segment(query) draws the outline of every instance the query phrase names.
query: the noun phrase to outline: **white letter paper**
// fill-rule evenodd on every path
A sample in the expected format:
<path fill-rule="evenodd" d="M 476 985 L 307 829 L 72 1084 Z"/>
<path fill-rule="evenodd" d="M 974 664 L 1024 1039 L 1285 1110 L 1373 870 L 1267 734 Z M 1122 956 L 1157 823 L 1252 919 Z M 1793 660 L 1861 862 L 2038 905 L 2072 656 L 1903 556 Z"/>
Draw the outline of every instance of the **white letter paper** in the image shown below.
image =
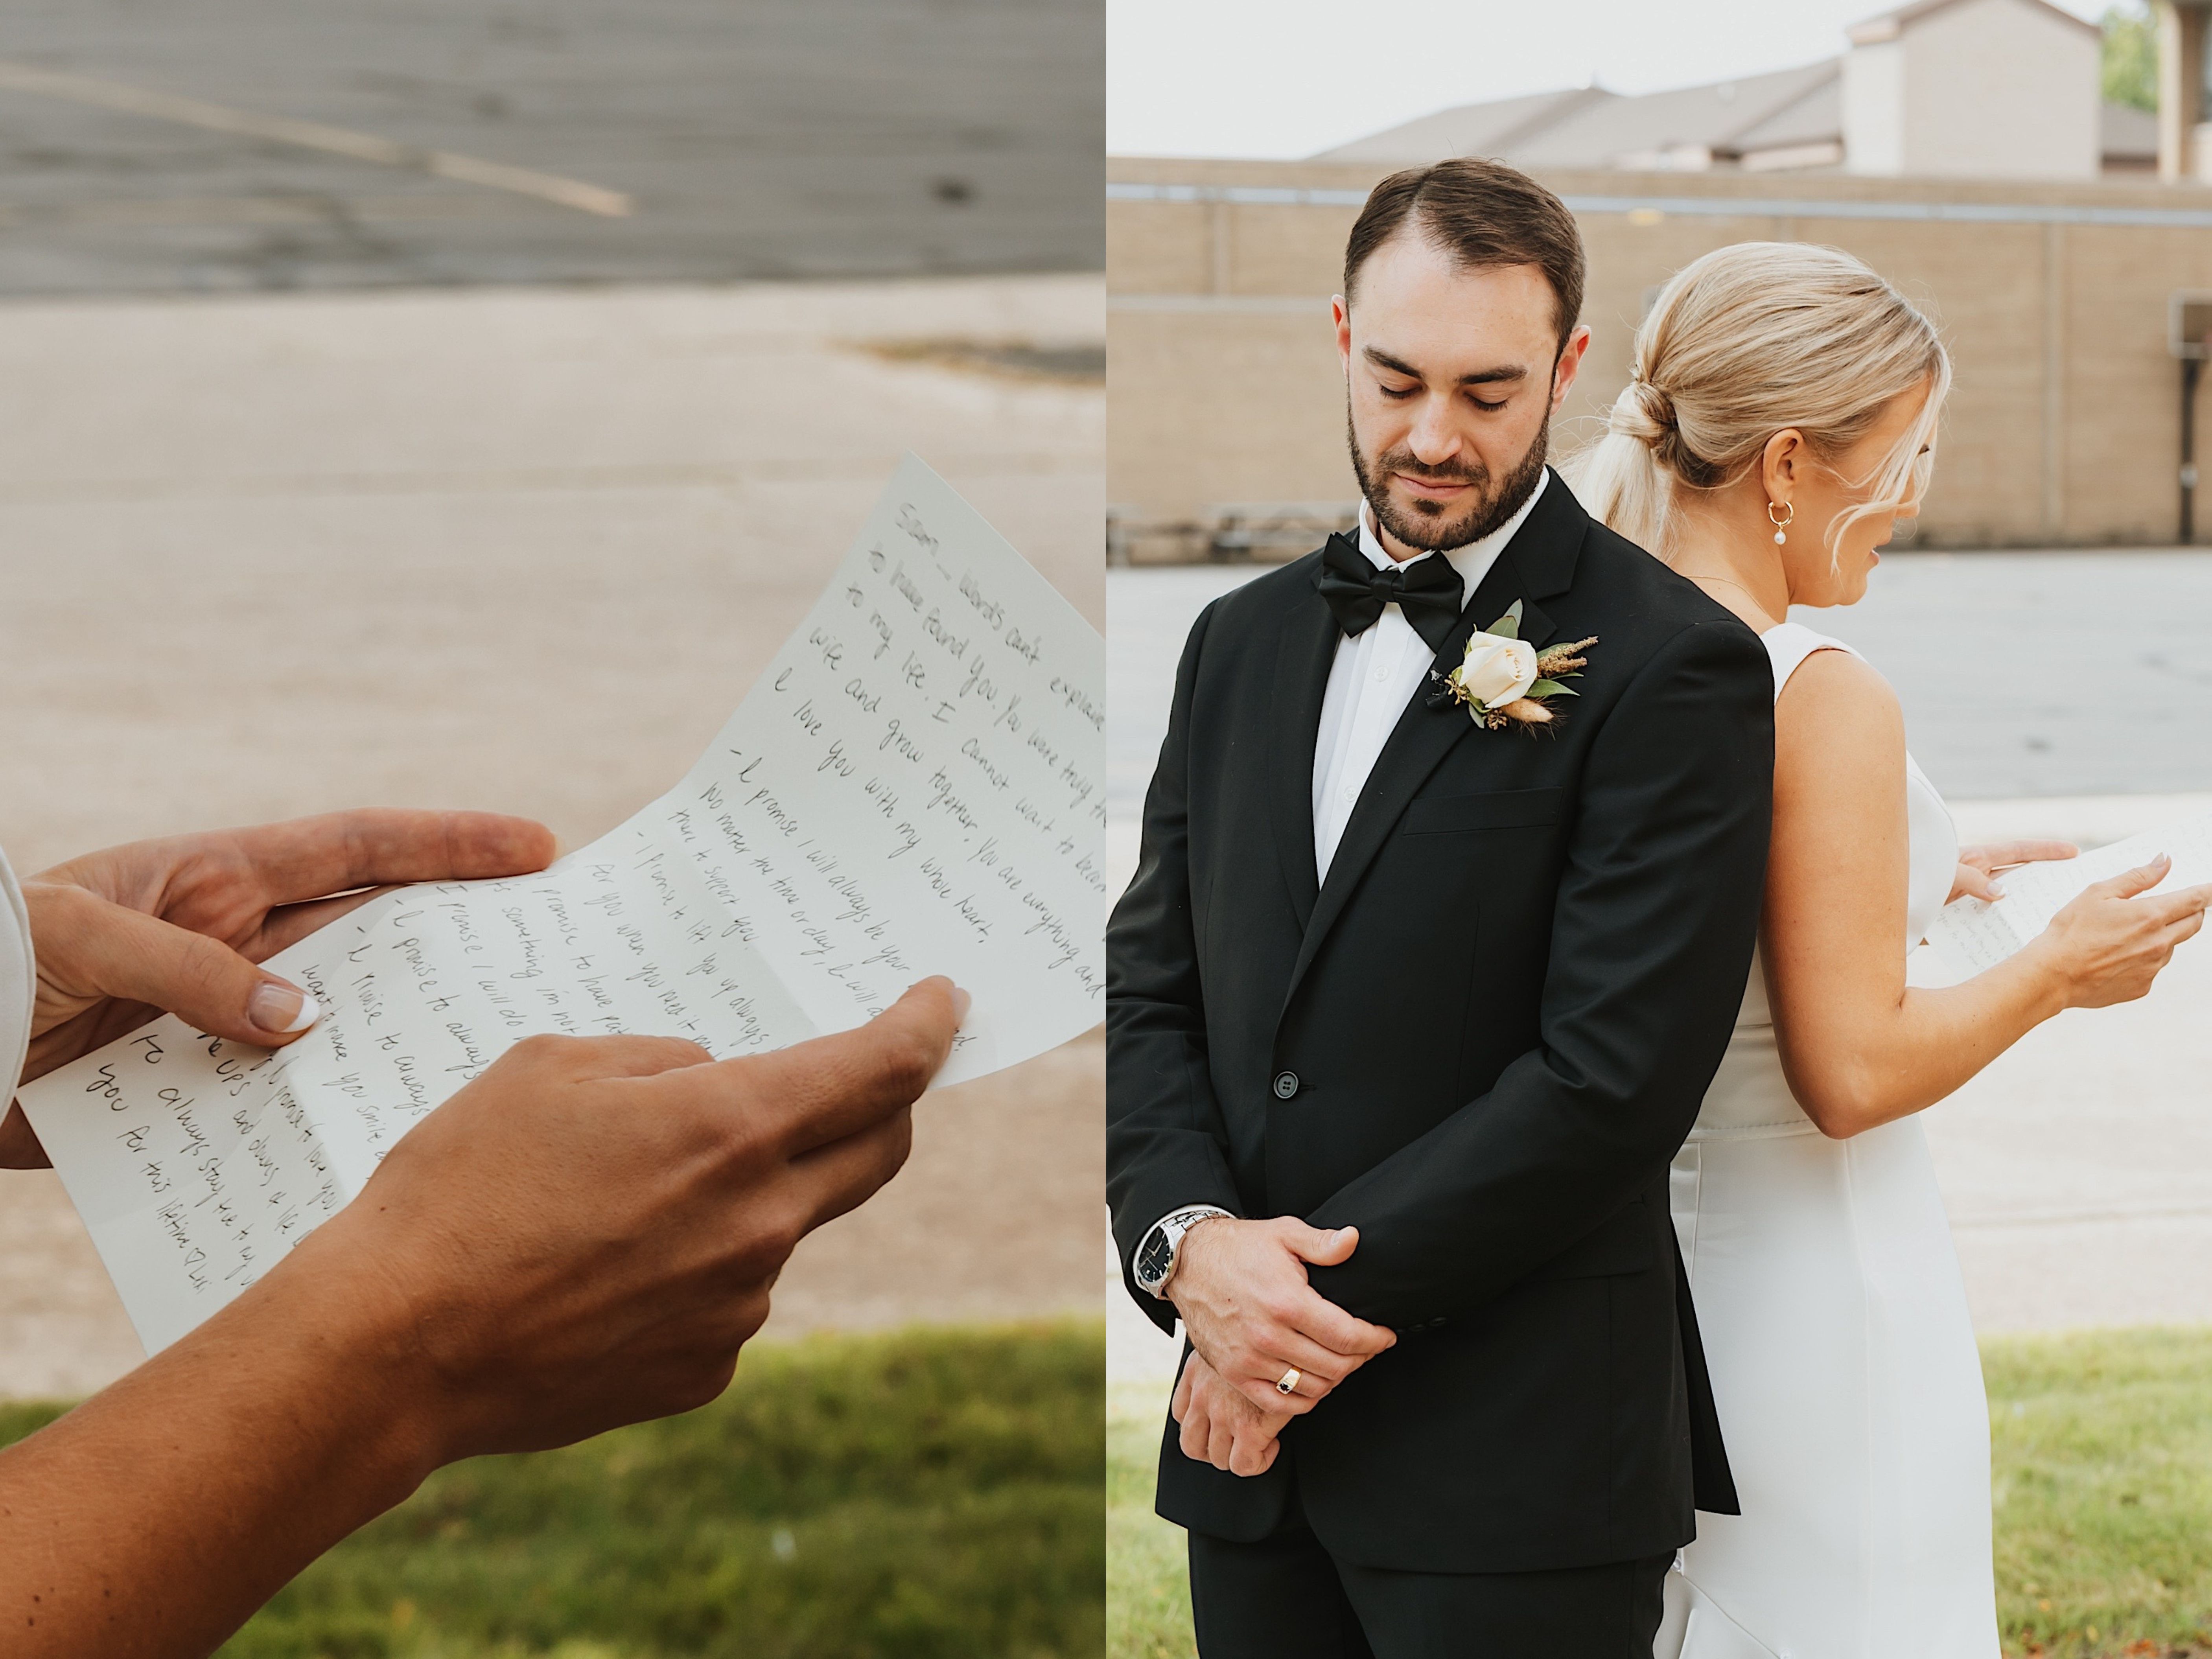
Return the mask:
<path fill-rule="evenodd" d="M 2004 893 L 1994 903 L 1965 896 L 1945 906 L 1927 939 L 1942 982 L 1955 983 L 2002 962 L 2045 930 L 2059 910 L 2087 887 L 2146 864 L 2161 852 L 2171 855 L 2173 866 L 2153 892 L 2212 882 L 2212 817 L 2163 827 L 2064 860 L 2029 863 L 2002 871 L 1998 878 Z"/>
<path fill-rule="evenodd" d="M 973 994 L 973 1008 L 938 1084 L 972 1079 L 1036 1054 L 1094 1026 L 1103 1013 L 1103 647 L 1097 633 L 939 477 L 909 456 L 821 597 L 699 762 L 673 790 L 607 836 L 532 877 L 409 887 L 371 901 L 265 964 L 315 995 L 324 1013 L 301 1040 L 276 1053 L 215 1039 L 169 1016 L 21 1090 L 20 1098 L 93 1237 L 149 1353 L 222 1307 L 353 1195 L 406 1131 L 526 1035 L 638 1033 L 684 1036 L 722 1059 L 861 1024 L 920 978 L 944 973 Z"/>

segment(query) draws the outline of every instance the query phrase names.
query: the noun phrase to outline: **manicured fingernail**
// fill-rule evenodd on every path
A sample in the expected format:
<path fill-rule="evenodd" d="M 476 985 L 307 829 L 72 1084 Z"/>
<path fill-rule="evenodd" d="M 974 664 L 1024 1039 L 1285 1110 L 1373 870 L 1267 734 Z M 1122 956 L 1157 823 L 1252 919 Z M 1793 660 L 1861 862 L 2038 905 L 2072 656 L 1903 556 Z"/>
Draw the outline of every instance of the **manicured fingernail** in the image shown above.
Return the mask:
<path fill-rule="evenodd" d="M 1992 898 L 2003 896 L 2005 890 L 2002 882 L 1992 878 L 1988 884 Z"/>
<path fill-rule="evenodd" d="M 277 981 L 265 980 L 257 986 L 249 1000 L 249 1016 L 257 1029 L 280 1036 L 306 1030 L 319 1016 L 320 1009 L 315 1000 L 301 990 Z"/>
<path fill-rule="evenodd" d="M 971 994 L 964 989 L 956 987 L 952 994 L 957 1024 L 963 1026 L 972 1005 Z"/>

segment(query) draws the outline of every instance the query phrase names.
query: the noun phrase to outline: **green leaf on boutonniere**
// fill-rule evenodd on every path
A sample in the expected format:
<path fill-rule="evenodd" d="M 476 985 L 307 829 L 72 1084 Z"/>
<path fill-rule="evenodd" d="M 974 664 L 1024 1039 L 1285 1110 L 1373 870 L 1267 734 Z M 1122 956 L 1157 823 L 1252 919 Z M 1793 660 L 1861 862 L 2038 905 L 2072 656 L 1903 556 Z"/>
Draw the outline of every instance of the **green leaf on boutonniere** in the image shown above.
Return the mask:
<path fill-rule="evenodd" d="M 1580 694 L 1551 678 L 1539 678 L 1532 684 L 1524 695 L 1532 698 L 1540 698 L 1555 696 L 1576 696 Z"/>
<path fill-rule="evenodd" d="M 1493 636 L 1509 639 L 1517 639 L 1519 624 L 1523 613 L 1523 602 L 1516 599 L 1504 616 L 1482 631 Z"/>

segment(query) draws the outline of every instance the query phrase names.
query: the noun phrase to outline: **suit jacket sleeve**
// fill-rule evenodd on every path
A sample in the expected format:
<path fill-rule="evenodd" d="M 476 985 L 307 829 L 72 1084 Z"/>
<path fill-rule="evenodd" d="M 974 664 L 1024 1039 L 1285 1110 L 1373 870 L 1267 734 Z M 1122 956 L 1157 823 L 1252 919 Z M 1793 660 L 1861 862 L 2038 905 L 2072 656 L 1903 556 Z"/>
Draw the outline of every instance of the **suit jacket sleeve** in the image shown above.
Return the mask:
<path fill-rule="evenodd" d="M 1188 847 L 1188 769 L 1192 702 L 1212 606 L 1194 624 L 1179 668 L 1167 734 L 1146 801 L 1138 873 L 1114 911 L 1108 930 L 1108 1194 L 1124 1280 L 1139 1307 L 1164 1329 L 1173 1331 L 1173 1306 L 1136 1288 L 1129 1273 L 1132 1253 L 1151 1224 L 1175 1208 L 1201 1202 L 1243 1213 L 1228 1159 L 1228 1133 L 1212 1086 L 1193 918 Z"/>
<path fill-rule="evenodd" d="M 1592 740 L 1555 905 L 1547 962 L 1534 943 L 1529 969 L 1544 972 L 1538 1046 L 1511 1061 L 1489 1091 L 1334 1194 L 1307 1218 L 1316 1226 L 1358 1225 L 1361 1242 L 1346 1264 L 1311 1270 L 1315 1287 L 1354 1314 L 1397 1328 L 1443 1318 L 1498 1297 L 1634 1200 L 1685 1140 L 1733 1029 L 1754 945 L 1771 818 L 1772 743 L 1771 670 L 1755 637 L 1739 625 L 1717 621 L 1689 625 L 1650 659 Z"/>

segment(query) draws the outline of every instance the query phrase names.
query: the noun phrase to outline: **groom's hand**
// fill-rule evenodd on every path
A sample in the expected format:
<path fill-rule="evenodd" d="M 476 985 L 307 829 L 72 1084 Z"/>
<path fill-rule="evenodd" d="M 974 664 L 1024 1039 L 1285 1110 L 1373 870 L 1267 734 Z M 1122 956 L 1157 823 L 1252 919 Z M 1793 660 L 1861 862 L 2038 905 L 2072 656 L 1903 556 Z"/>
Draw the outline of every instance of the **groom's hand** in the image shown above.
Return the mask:
<path fill-rule="evenodd" d="M 1308 1282 L 1305 1264 L 1334 1265 L 1350 1257 L 1358 1244 L 1356 1228 L 1320 1231 L 1291 1216 L 1264 1220 L 1215 1218 L 1200 1222 L 1183 1237 L 1168 1290 L 1195 1348 L 1220 1377 L 1264 1413 L 1304 1413 L 1369 1358 L 1395 1344 L 1395 1333 L 1352 1316 L 1316 1293 Z M 1293 1392 L 1281 1394 L 1277 1384 L 1293 1369 L 1299 1373 Z"/>
<path fill-rule="evenodd" d="M 38 1077 L 168 1011 L 216 1035 L 273 1048 L 295 1040 L 315 1018 L 301 991 L 255 964 L 369 898 L 388 884 L 512 876 L 543 869 L 555 852 L 551 831 L 527 819 L 487 813 L 363 809 L 250 828 L 147 840 L 86 855 L 28 878 L 23 885 L 38 978 L 25 1079 Z M 47 1160 L 18 1108 L 0 1121 L 0 1167 L 42 1167 Z"/>
<path fill-rule="evenodd" d="M 1293 1415 L 1289 1410 L 1261 1411 L 1240 1392 L 1226 1384 L 1200 1354 L 1192 1353 L 1180 1377 L 1171 1402 L 1170 1413 L 1180 1426 L 1179 1447 L 1186 1455 L 1242 1477 L 1256 1476 L 1271 1467 L 1279 1450 L 1279 1434 Z"/>

